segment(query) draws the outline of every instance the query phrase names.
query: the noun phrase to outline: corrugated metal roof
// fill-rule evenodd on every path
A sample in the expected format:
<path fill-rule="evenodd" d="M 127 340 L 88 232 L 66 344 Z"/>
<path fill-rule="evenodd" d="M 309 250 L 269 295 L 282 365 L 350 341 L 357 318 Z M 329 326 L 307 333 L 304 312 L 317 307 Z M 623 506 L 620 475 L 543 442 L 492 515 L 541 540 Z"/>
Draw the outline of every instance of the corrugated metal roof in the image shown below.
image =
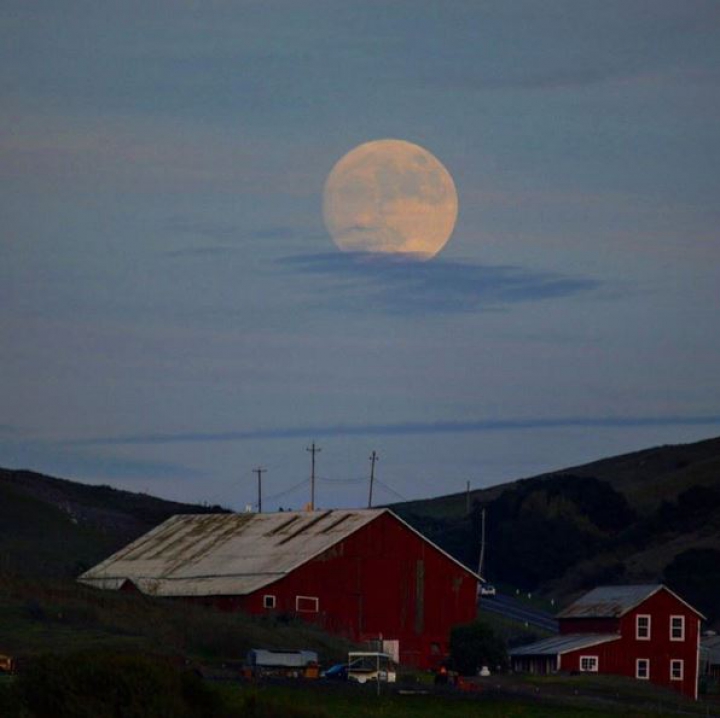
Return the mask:
<path fill-rule="evenodd" d="M 663 587 L 659 584 L 647 585 L 604 586 L 593 589 L 558 614 L 558 618 L 605 618 L 620 617 L 644 601 Z"/>
<path fill-rule="evenodd" d="M 714 636 L 705 636 L 701 638 L 701 650 L 705 656 L 706 659 L 713 665 L 720 665 L 720 636 L 716 635 Z"/>
<path fill-rule="evenodd" d="M 511 649 L 508 655 L 515 656 L 538 656 L 557 655 L 620 639 L 619 634 L 566 634 L 545 639 L 541 641 Z"/>
<path fill-rule="evenodd" d="M 130 579 L 146 594 L 170 596 L 247 595 L 281 578 L 302 564 L 325 551 L 384 513 L 394 514 L 386 509 L 367 509 L 255 514 L 215 514 L 174 516 L 82 575 L 78 580 L 102 588 L 118 588 L 123 579 Z"/>

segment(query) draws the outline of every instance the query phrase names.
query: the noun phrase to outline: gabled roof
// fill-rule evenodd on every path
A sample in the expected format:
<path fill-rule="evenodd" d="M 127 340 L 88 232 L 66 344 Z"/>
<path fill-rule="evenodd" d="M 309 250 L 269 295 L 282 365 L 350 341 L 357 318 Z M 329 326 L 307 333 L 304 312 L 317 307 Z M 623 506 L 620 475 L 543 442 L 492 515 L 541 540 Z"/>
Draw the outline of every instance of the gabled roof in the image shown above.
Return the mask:
<path fill-rule="evenodd" d="M 388 514 L 408 527 L 388 509 L 366 509 L 254 514 L 215 514 L 174 516 L 79 577 L 78 581 L 101 588 L 118 589 L 128 578 L 144 593 L 165 596 L 247 595 L 283 577 L 384 514 Z M 423 537 L 418 535 L 476 578 L 474 573 Z"/>
<path fill-rule="evenodd" d="M 705 618 L 700 613 L 663 584 L 650 584 L 648 585 L 636 585 L 604 586 L 598 587 L 581 597 L 558 614 L 558 619 L 569 618 L 620 618 L 661 590 L 665 590 L 699 616 Z"/>
<path fill-rule="evenodd" d="M 508 653 L 512 656 L 539 656 L 558 655 L 585 648 L 621 639 L 619 634 L 566 634 L 551 637 L 534 643 L 513 648 Z"/>

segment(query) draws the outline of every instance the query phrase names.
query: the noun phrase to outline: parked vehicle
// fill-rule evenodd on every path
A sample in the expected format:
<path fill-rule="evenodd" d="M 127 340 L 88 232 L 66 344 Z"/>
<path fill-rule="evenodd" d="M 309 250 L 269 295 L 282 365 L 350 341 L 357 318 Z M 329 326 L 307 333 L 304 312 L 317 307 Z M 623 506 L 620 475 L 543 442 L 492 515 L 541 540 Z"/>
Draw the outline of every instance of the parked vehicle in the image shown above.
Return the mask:
<path fill-rule="evenodd" d="M 14 673 L 16 666 L 14 657 L 4 654 L 0 654 L 0 673 Z"/>
<path fill-rule="evenodd" d="M 260 649 L 251 649 L 247 655 L 244 672 L 246 676 L 255 678 L 270 677 L 300 678 L 315 679 L 319 677 L 318 653 L 312 651 L 288 649 L 284 650 Z"/>
<path fill-rule="evenodd" d="M 369 681 L 376 681 L 394 683 L 397 679 L 397 667 L 393 659 L 389 654 L 377 652 L 349 652 L 348 657 L 347 679 L 363 684 Z"/>
<path fill-rule="evenodd" d="M 348 663 L 340 663 L 334 665 L 322 672 L 321 677 L 332 680 L 347 680 L 348 676 Z"/>
<path fill-rule="evenodd" d="M 480 596 L 489 596 L 493 597 L 496 596 L 496 589 L 494 585 L 485 584 L 480 587 Z"/>

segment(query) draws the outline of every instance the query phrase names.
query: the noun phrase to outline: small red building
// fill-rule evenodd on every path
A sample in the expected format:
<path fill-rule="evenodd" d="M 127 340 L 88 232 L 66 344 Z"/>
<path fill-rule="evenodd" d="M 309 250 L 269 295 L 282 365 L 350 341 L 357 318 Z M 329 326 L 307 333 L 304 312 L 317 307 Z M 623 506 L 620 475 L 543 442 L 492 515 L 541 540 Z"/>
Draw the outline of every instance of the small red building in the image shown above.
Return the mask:
<path fill-rule="evenodd" d="M 672 688 L 691 698 L 697 698 L 699 669 L 700 626 L 703 616 L 664 585 L 597 587 L 558 614 L 559 636 L 511 650 L 511 661 L 515 670 L 542 673 L 561 671 L 605 673 L 632 677 Z"/>
<path fill-rule="evenodd" d="M 148 594 L 189 599 L 230 611 L 240 610 L 253 614 L 292 613 L 355 641 L 383 639 L 386 649 L 403 663 L 426 667 L 436 664 L 448 651 L 450 627 L 475 620 L 478 576 L 386 509 L 370 509 L 256 514 L 186 515 L 173 517 L 81 576 L 81 582 L 104 589 L 122 589 L 130 580 L 137 589 Z"/>

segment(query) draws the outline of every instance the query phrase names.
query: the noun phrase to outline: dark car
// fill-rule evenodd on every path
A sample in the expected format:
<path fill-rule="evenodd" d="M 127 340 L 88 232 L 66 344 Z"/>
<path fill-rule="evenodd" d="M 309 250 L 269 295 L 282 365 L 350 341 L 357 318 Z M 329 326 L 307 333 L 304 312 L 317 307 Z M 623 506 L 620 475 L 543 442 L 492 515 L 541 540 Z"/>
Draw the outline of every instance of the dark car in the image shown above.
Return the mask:
<path fill-rule="evenodd" d="M 348 663 L 340 663 L 332 666 L 322 673 L 322 677 L 333 680 L 347 680 L 348 668 Z"/>

